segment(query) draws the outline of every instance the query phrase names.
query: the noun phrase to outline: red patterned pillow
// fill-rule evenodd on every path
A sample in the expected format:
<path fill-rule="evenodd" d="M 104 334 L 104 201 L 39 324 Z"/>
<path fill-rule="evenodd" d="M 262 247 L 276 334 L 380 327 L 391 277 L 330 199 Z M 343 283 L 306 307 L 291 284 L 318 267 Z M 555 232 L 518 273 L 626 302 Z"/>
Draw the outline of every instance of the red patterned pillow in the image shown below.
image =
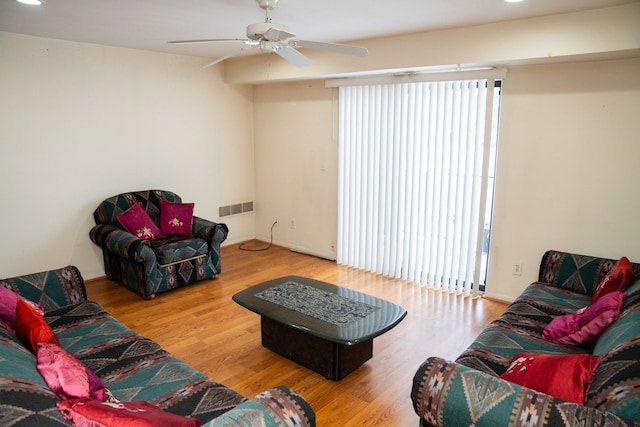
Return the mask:
<path fill-rule="evenodd" d="M 197 427 L 204 424 L 197 419 L 184 417 L 164 411 L 153 404 L 143 401 L 122 402 L 114 403 L 106 403 L 87 398 L 64 400 L 57 402 L 58 408 L 66 419 L 73 420 L 74 425 L 79 426 L 126 427 Z"/>
<path fill-rule="evenodd" d="M 633 277 L 632 265 L 627 257 L 622 257 L 610 270 L 599 283 L 592 297 L 592 303 L 597 301 L 600 298 L 610 292 L 617 291 L 621 291 L 625 289 L 631 281 Z"/>
<path fill-rule="evenodd" d="M 615 291 L 607 294 L 600 298 L 595 302 L 584 308 L 572 313 L 554 318 L 545 328 L 541 337 L 548 341 L 571 345 L 574 344 L 581 344 L 595 341 L 610 324 L 617 320 L 620 314 L 625 294 L 619 291 Z"/>
<path fill-rule="evenodd" d="M 118 220 L 128 232 L 140 238 L 148 240 L 153 240 L 161 236 L 161 232 L 149 216 L 143 207 L 141 202 L 136 202 L 127 210 L 117 216 Z"/>
<path fill-rule="evenodd" d="M 22 299 L 17 303 L 16 310 L 16 335 L 25 346 L 29 347 L 34 354 L 37 353 L 39 343 L 54 343 L 59 344 L 58 338 L 44 318 L 29 304 Z"/>
<path fill-rule="evenodd" d="M 179 203 L 169 202 L 165 200 L 160 200 L 160 228 L 162 233 L 168 235 L 178 235 L 188 237 L 192 237 L 192 231 L 194 207 L 194 203 Z"/>
<path fill-rule="evenodd" d="M 516 355 L 513 359 L 509 368 L 500 378 L 564 400 L 584 405 L 585 396 L 601 357 L 587 354 L 558 355 L 538 354 L 524 352 Z"/>

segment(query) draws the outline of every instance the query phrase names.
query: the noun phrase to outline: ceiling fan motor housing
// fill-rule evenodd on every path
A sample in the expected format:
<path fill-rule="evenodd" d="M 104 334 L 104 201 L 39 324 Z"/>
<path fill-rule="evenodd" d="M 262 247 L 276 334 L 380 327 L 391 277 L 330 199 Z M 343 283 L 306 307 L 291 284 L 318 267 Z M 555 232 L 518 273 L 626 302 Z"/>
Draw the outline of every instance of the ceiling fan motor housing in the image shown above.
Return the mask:
<path fill-rule="evenodd" d="M 268 30 L 273 29 L 284 32 L 288 32 L 288 28 L 284 25 L 268 22 L 261 23 L 251 24 L 247 26 L 246 34 L 248 39 L 253 40 L 260 40 L 264 38 L 264 35 Z"/>

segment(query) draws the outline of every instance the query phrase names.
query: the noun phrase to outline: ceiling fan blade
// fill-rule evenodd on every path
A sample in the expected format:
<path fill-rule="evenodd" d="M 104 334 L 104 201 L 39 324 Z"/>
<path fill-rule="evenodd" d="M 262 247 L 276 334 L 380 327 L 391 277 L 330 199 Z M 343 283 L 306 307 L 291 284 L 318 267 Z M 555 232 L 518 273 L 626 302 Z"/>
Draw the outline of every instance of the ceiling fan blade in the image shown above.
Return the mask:
<path fill-rule="evenodd" d="M 238 55 L 243 52 L 247 48 L 243 48 L 239 50 L 227 55 L 218 58 L 213 61 L 208 63 L 203 66 L 203 68 L 207 68 L 211 66 L 215 65 L 227 59 Z"/>
<path fill-rule="evenodd" d="M 265 31 L 263 37 L 265 40 L 278 42 L 289 39 L 296 36 L 295 35 L 286 31 L 277 29 L 272 27 Z"/>
<path fill-rule="evenodd" d="M 184 40 L 180 40 L 168 41 L 168 43 L 173 44 L 184 44 L 205 43 L 213 42 L 230 41 L 247 41 L 247 39 L 235 38 L 226 38 L 222 39 L 206 39 Z"/>
<path fill-rule="evenodd" d="M 288 43 L 293 47 L 298 48 L 305 48 L 329 51 L 344 54 L 359 56 L 365 56 L 368 54 L 368 50 L 363 47 L 351 45 L 334 43 L 303 40 L 293 40 Z"/>
<path fill-rule="evenodd" d="M 311 60 L 307 57 L 291 47 L 286 46 L 284 47 L 279 47 L 272 50 L 280 56 L 294 65 L 300 67 L 307 66 L 311 64 Z"/>

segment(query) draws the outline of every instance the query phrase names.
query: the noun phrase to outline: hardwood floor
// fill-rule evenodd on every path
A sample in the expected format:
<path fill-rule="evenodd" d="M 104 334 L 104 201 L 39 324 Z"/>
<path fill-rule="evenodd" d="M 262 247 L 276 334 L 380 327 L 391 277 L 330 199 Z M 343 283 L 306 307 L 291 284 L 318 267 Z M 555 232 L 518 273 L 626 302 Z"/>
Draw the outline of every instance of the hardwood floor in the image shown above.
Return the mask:
<path fill-rule="evenodd" d="M 154 340 L 167 350 L 217 381 L 248 397 L 279 384 L 286 385 L 305 396 L 316 412 L 318 427 L 402 426 L 418 426 L 418 419 L 411 404 L 410 395 L 413 376 L 419 364 L 431 355 L 453 359 L 466 348 L 487 324 L 504 312 L 507 304 L 483 299 L 473 300 L 342 266 L 330 261 L 296 253 L 275 245 L 266 251 L 254 252 L 241 251 L 236 244 L 222 248 L 223 273 L 217 278 L 159 295 L 152 300 L 144 300 L 128 289 L 106 279 L 96 279 L 87 282 L 89 298 L 98 302 L 109 312 L 132 329 Z M 374 340 L 373 358 L 341 381 L 331 381 L 263 348 L 260 343 L 260 319 L 258 315 L 238 305 L 231 300 L 233 294 L 260 282 L 289 274 L 302 275 L 355 289 L 402 305 L 409 313 L 398 326 Z M 265 246 L 260 241 L 250 245 Z"/>

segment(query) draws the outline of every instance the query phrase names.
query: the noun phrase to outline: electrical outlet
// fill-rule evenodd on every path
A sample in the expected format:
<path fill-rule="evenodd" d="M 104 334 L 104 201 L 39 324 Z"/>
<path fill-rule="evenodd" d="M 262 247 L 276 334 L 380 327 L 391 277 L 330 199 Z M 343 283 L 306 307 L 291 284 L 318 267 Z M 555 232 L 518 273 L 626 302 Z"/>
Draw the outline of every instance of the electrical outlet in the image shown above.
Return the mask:
<path fill-rule="evenodd" d="M 276 229 L 279 225 L 279 219 L 277 216 L 274 220 L 274 226 Z"/>
<path fill-rule="evenodd" d="M 335 242 L 331 242 L 330 246 L 330 250 L 333 252 L 337 251 L 336 250 L 336 244 Z"/>
<path fill-rule="evenodd" d="M 512 267 L 512 274 L 514 275 L 521 276 L 522 274 L 522 263 L 514 263 Z"/>
<path fill-rule="evenodd" d="M 295 219 L 291 219 L 290 222 L 290 228 L 292 229 L 296 229 L 296 221 Z"/>

